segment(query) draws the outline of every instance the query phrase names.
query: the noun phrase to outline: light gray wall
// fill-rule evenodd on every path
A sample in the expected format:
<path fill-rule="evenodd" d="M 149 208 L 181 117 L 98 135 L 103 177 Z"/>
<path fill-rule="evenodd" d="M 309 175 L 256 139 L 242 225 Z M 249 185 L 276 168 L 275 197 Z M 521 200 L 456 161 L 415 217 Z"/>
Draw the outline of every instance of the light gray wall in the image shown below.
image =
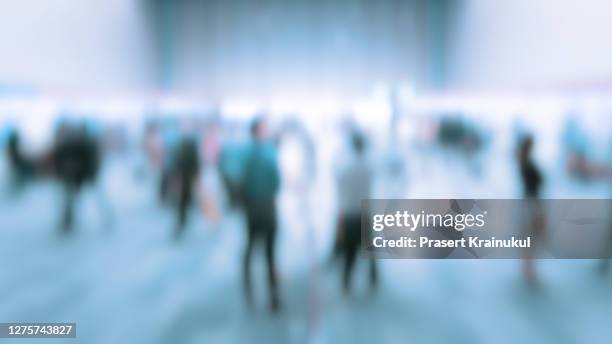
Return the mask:
<path fill-rule="evenodd" d="M 604 0 L 510 0 L 463 0 L 451 2 L 446 44 L 447 58 L 445 82 L 448 89 L 509 89 L 534 88 L 543 89 L 563 87 L 570 85 L 596 85 L 612 81 L 612 2 Z"/>
<path fill-rule="evenodd" d="M 0 1 L 0 85 L 4 90 L 22 87 L 49 92 L 71 93 L 138 91 L 149 89 L 155 86 L 155 75 L 154 38 L 148 11 L 140 0 L 21 0 L 17 1 Z"/>

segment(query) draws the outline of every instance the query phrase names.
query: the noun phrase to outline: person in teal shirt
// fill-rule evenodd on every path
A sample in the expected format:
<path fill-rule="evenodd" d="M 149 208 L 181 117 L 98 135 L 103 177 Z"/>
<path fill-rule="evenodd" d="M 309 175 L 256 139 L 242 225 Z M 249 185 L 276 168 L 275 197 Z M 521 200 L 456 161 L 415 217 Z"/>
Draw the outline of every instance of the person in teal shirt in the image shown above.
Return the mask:
<path fill-rule="evenodd" d="M 254 120 L 251 126 L 252 143 L 246 158 L 245 171 L 243 183 L 244 203 L 247 221 L 247 243 L 244 256 L 243 267 L 244 287 L 247 304 L 252 307 L 251 262 L 253 248 L 259 241 L 264 244 L 270 299 L 270 309 L 274 312 L 278 311 L 280 307 L 278 280 L 276 275 L 275 252 L 274 248 L 277 231 L 276 206 L 276 196 L 280 188 L 280 176 L 277 158 L 276 147 L 268 138 L 266 122 L 259 118 Z"/>

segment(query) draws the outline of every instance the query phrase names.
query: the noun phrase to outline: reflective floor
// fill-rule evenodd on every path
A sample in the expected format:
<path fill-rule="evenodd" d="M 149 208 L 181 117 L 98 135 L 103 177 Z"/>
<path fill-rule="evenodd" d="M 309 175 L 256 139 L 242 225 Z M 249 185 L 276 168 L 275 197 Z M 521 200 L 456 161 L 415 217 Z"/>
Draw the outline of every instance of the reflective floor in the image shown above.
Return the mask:
<path fill-rule="evenodd" d="M 3 239 L 0 243 L 0 322 L 29 321 L 77 321 L 77 342 L 98 343 L 127 342 L 140 343 L 263 342 L 296 343 L 380 342 L 389 343 L 424 342 L 459 342 L 604 343 L 610 335 L 608 324 L 612 310 L 612 276 L 599 274 L 596 261 L 539 261 L 541 284 L 535 291 L 524 284 L 519 261 L 452 261 L 380 260 L 382 281 L 376 295 L 369 295 L 365 281 L 365 263 L 358 267 L 353 294 L 346 298 L 340 291 L 340 271 L 330 260 L 332 211 L 321 201 L 334 199 L 325 188 L 325 176 L 301 194 L 287 186 L 279 198 L 281 233 L 277 245 L 283 305 L 278 315 L 269 314 L 262 254 L 255 261 L 256 308 L 249 310 L 244 306 L 240 268 L 244 239 L 242 214 L 233 210 L 214 220 L 204 218 L 198 209 L 194 209 L 186 236 L 177 242 L 171 240 L 174 218 L 170 210 L 159 206 L 155 198 L 155 177 L 134 173 L 137 167 L 133 160 L 123 158 L 108 163 L 103 178 L 103 187 L 86 191 L 82 196 L 77 229 L 71 237 L 60 236 L 58 226 L 59 202 L 57 185 L 42 180 L 26 188 L 16 199 L 5 196 L 1 202 Z M 429 183 L 428 195 L 445 192 L 454 181 L 442 178 L 447 184 Z M 454 178 L 463 182 L 458 189 L 469 190 L 470 177 L 453 172 Z M 112 199 L 113 219 L 103 219 L 101 209 Z M 408 182 L 410 193 L 419 195 L 418 182 Z M 434 163 L 428 172 L 431 177 L 446 170 L 432 171 Z M 510 187 L 499 184 L 499 194 Z M 418 181 L 418 167 L 411 172 Z M 485 189 L 493 193 L 495 182 Z"/>

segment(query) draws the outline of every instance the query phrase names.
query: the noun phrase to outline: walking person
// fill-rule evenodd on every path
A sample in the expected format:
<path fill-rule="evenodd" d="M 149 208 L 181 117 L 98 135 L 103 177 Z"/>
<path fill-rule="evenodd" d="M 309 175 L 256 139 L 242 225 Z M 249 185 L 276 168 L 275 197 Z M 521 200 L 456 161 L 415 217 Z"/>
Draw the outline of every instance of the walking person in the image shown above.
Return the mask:
<path fill-rule="evenodd" d="M 244 254 L 243 266 L 244 288 L 247 304 L 252 307 L 253 302 L 251 278 L 251 263 L 253 250 L 258 243 L 264 243 L 265 255 L 270 302 L 270 308 L 272 312 L 276 312 L 280 309 L 279 284 L 276 272 L 275 245 L 277 234 L 277 216 L 276 199 L 280 186 L 280 176 L 276 148 L 268 138 L 266 122 L 259 117 L 252 123 L 251 128 L 252 143 L 248 153 L 244 178 L 244 203 L 247 225 L 247 242 Z"/>
<path fill-rule="evenodd" d="M 543 182 L 543 178 L 542 174 L 537 166 L 533 161 L 532 152 L 534 141 L 532 135 L 527 135 L 521 139 L 519 146 L 518 157 L 520 174 L 522 181 L 524 197 L 527 203 L 527 210 L 529 213 L 527 217 L 529 234 L 533 236 L 534 242 L 538 242 L 543 238 L 545 225 L 543 205 L 539 199 Z M 534 287 L 537 283 L 537 278 L 533 258 L 534 253 L 532 249 L 523 260 L 523 271 L 528 284 Z"/>
<path fill-rule="evenodd" d="M 180 143 L 177 150 L 174 162 L 174 170 L 172 174 L 177 187 L 178 194 L 177 203 L 177 221 L 175 233 L 175 239 L 179 239 L 183 235 L 187 222 L 190 209 L 194 201 L 194 195 L 200 170 L 199 156 L 196 142 L 194 138 L 190 137 L 186 137 Z"/>
<path fill-rule="evenodd" d="M 75 214 L 75 208 L 78 202 L 78 199 L 85 184 L 95 182 L 98 173 L 100 162 L 100 155 L 97 143 L 93 138 L 88 135 L 85 125 L 79 125 L 72 127 L 65 127 L 58 131 L 57 140 L 52 154 L 52 158 L 56 174 L 63 186 L 64 192 L 64 204 L 62 216 L 61 226 L 64 233 L 69 233 L 73 229 Z"/>
<path fill-rule="evenodd" d="M 340 169 L 337 180 L 340 210 L 337 231 L 338 252 L 343 258 L 342 289 L 345 294 L 349 294 L 352 275 L 361 245 L 361 200 L 370 198 L 373 179 L 373 172 L 366 155 L 366 146 L 365 137 L 353 128 L 350 138 L 351 150 L 348 154 L 346 163 Z M 369 255 L 369 279 L 371 292 L 376 289 L 378 281 L 378 270 L 374 255 Z"/>

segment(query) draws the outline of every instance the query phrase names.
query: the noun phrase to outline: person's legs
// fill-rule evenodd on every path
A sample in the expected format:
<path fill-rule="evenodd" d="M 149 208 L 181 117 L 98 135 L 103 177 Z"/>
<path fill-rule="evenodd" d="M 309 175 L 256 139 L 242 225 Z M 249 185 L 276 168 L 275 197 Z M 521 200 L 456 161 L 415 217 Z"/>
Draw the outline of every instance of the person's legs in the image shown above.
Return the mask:
<path fill-rule="evenodd" d="M 253 303 L 252 289 L 251 280 L 251 262 L 252 252 L 254 244 L 254 238 L 249 233 L 246 246 L 243 258 L 243 282 L 245 299 L 247 306 L 252 307 Z"/>
<path fill-rule="evenodd" d="M 350 290 L 351 279 L 359 250 L 361 241 L 361 222 L 360 216 L 345 216 L 345 222 L 344 245 L 343 250 L 345 258 L 343 276 L 343 291 L 348 294 Z"/>
<path fill-rule="evenodd" d="M 178 220 L 175 235 L 178 239 L 183 234 L 187 221 L 188 213 L 192 198 L 192 194 L 191 183 L 185 180 L 181 182 L 181 186 L 179 202 L 178 207 Z"/>
<path fill-rule="evenodd" d="M 246 299 L 250 307 L 252 305 L 251 270 L 251 260 L 253 248 L 257 240 L 264 240 L 265 250 L 265 255 L 271 310 L 275 312 L 280 308 L 279 287 L 276 272 L 275 247 L 276 237 L 276 215 L 274 205 L 275 204 L 261 201 L 259 202 L 247 202 L 245 205 L 247 218 L 248 234 L 248 240 L 245 252 L 243 265 L 244 283 Z"/>
<path fill-rule="evenodd" d="M 159 180 L 159 184 L 158 193 L 160 202 L 164 203 L 167 201 L 168 181 L 168 176 L 166 171 L 162 169 L 161 175 Z"/>
<path fill-rule="evenodd" d="M 357 251 L 353 245 L 347 245 L 343 251 L 345 259 L 344 261 L 343 280 L 343 293 L 348 294 L 350 290 L 350 285 L 353 269 L 354 268 Z"/>
<path fill-rule="evenodd" d="M 243 283 L 245 299 L 246 303 L 248 307 L 253 307 L 253 300 L 251 278 L 251 265 L 252 253 L 254 246 L 256 238 L 256 224 L 253 217 L 254 213 L 250 207 L 247 207 L 246 212 L 246 238 L 247 240 L 243 257 Z"/>
<path fill-rule="evenodd" d="M 369 277 L 370 285 L 370 291 L 373 292 L 375 291 L 378 285 L 379 276 L 378 275 L 378 261 L 377 263 L 375 252 L 369 250 L 365 253 L 367 253 L 370 265 Z M 372 238 L 369 231 L 364 232 L 366 243 L 372 243 Z M 360 232 L 361 230 L 361 223 L 360 225 Z M 369 244 L 365 244 L 367 245 L 363 247 L 365 247 Z M 360 243 L 361 246 L 361 240 Z"/>
<path fill-rule="evenodd" d="M 369 258 L 370 260 L 370 289 L 373 291 L 377 288 L 378 284 L 378 271 L 377 262 L 372 252 L 371 255 Z"/>
<path fill-rule="evenodd" d="M 268 282 L 270 293 L 270 303 L 272 311 L 276 311 L 279 309 L 280 305 L 278 286 L 278 282 L 276 273 L 275 250 L 274 248 L 276 239 L 276 230 L 274 224 L 272 230 L 266 234 L 265 252 L 268 276 Z"/>
<path fill-rule="evenodd" d="M 343 241 L 345 240 L 344 236 L 346 231 L 345 224 L 341 216 L 337 219 L 336 226 L 334 244 L 332 253 L 329 259 L 329 263 L 332 264 L 338 261 L 344 255 L 343 250 L 346 245 Z"/>
<path fill-rule="evenodd" d="M 76 198 L 78 190 L 77 186 L 67 183 L 64 187 L 65 191 L 64 200 L 64 204 L 62 220 L 62 229 L 64 233 L 68 233 L 72 230 L 74 222 L 74 210 Z"/>
<path fill-rule="evenodd" d="M 523 272 L 526 281 L 530 288 L 531 287 L 536 287 L 538 282 L 534 263 L 533 258 L 529 257 L 523 259 Z"/>

